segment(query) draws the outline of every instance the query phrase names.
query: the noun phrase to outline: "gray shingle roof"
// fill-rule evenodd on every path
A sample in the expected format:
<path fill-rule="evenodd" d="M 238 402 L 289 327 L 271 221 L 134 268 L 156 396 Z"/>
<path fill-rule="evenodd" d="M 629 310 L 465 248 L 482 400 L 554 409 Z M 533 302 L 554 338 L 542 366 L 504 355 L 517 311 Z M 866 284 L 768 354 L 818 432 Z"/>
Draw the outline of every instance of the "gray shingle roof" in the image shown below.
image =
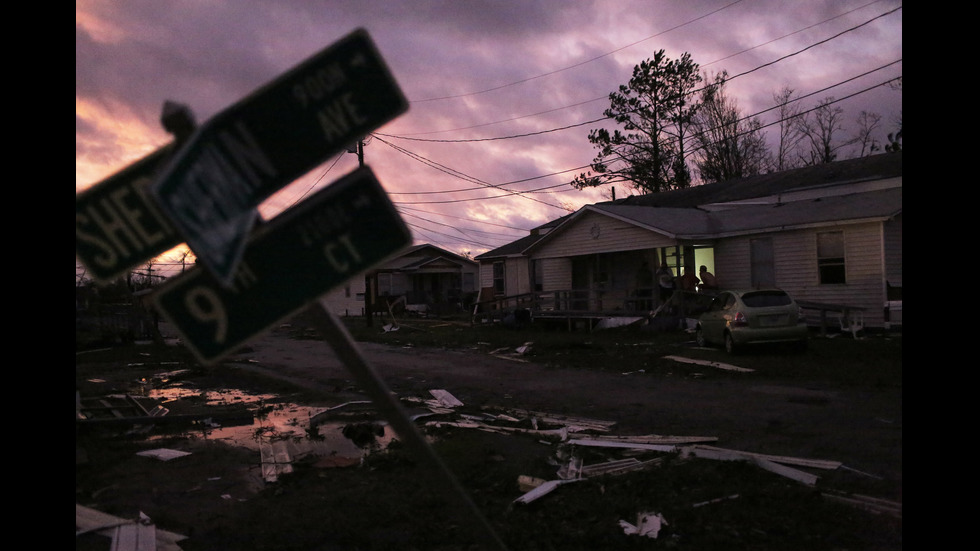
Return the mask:
<path fill-rule="evenodd" d="M 901 212 L 902 188 L 896 189 L 755 206 L 741 206 L 736 209 L 710 212 L 700 206 L 777 196 L 784 193 L 902 177 L 902 152 L 864 157 L 670 191 L 629 197 L 585 206 L 577 212 L 557 219 L 536 229 L 557 227 L 586 212 L 600 212 L 672 237 L 683 239 L 715 237 L 837 221 L 887 218 Z M 519 255 L 546 237 L 547 233 L 535 231 L 530 235 L 477 256 L 476 261 Z"/>

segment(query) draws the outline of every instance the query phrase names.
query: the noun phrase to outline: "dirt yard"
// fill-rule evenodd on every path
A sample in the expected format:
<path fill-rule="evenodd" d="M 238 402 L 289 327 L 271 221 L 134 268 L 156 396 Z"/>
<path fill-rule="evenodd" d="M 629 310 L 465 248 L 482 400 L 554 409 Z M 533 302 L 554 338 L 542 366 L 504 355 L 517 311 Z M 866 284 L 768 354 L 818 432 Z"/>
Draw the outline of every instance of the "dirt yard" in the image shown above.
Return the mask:
<path fill-rule="evenodd" d="M 206 549 L 518 549 L 901 549 L 901 515 L 874 513 L 825 499 L 830 492 L 865 495 L 897 503 L 902 502 L 902 425 L 901 342 L 873 337 L 863 341 L 816 339 L 803 355 L 767 350 L 735 358 L 714 350 L 695 350 L 688 336 L 647 335 L 631 341 L 630 357 L 596 346 L 586 334 L 564 353 L 581 359 L 589 356 L 592 368 L 566 367 L 549 352 L 549 359 L 499 349 L 484 341 L 445 349 L 414 345 L 407 330 L 386 344 L 361 342 L 359 348 L 388 388 L 398 397 L 428 397 L 431 389 L 446 389 L 466 406 L 460 409 L 470 413 L 527 411 L 608 421 L 615 436 L 656 435 L 716 437 L 711 446 L 768 455 L 840 462 L 841 467 L 830 471 L 803 469 L 820 477 L 816 485 L 802 484 L 740 461 L 683 460 L 670 453 L 663 468 L 564 486 L 529 505 L 515 506 L 520 475 L 555 480 L 563 454 L 561 443 L 537 437 L 460 428 L 427 429 L 435 449 L 501 541 L 489 541 L 478 522 L 452 502 L 452 490 L 425 476 L 425 461 L 405 451 L 374 455 L 360 467 L 330 468 L 307 466 L 271 485 L 256 479 L 254 454 L 202 438 L 193 431 L 177 431 L 153 438 L 118 438 L 76 429 L 76 503 L 130 519 L 145 512 L 159 528 L 188 536 L 177 544 L 183 550 Z M 195 370 L 181 384 L 197 388 L 244 387 L 325 408 L 364 399 L 347 368 L 324 342 L 283 328 L 258 339 L 219 367 Z M 80 394 L 124 391 L 133 379 L 173 368 L 152 354 L 133 357 L 78 355 L 75 375 Z M 793 372 L 794 364 L 840 353 L 845 346 L 857 369 L 878 369 L 899 375 L 842 383 L 811 368 L 803 378 Z M 651 509 L 663 510 L 666 523 L 658 539 L 627 535 L 615 522 Z M 193 452 L 187 457 L 162 463 L 135 456 L 135 451 L 163 446 Z M 763 369 L 741 372 L 671 358 L 701 359 Z M 76 549 L 106 549 L 106 538 L 78 537 Z M 622 457 L 580 450 L 592 462 Z M 692 509 L 689 504 L 724 499 L 729 501 Z"/>

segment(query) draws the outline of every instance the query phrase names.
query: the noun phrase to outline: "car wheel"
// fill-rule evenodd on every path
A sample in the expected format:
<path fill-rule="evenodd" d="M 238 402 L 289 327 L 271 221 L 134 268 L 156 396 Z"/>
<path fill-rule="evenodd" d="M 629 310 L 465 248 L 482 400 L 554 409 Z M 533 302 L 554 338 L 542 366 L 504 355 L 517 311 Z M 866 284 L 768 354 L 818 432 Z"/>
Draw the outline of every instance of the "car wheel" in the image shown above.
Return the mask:
<path fill-rule="evenodd" d="M 725 333 L 724 340 L 724 344 L 726 352 L 730 354 L 736 354 L 737 350 L 736 344 L 733 339 L 731 333 Z"/>
<path fill-rule="evenodd" d="M 707 347 L 707 342 L 704 333 L 703 329 L 699 325 L 696 329 L 696 342 L 698 347 Z"/>

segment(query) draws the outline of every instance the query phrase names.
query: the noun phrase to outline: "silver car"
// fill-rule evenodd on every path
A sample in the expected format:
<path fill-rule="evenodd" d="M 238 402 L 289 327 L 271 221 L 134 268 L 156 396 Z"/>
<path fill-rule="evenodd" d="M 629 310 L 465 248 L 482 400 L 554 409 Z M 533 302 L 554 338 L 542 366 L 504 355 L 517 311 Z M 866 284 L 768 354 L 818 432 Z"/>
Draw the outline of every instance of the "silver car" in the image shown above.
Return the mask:
<path fill-rule="evenodd" d="M 801 308 L 796 303 L 787 293 L 779 289 L 754 289 L 750 290 L 728 290 L 720 292 L 715 298 L 707 311 L 699 316 L 696 331 L 698 345 L 722 344 L 729 353 L 733 353 L 740 347 L 747 344 L 784 342 L 793 343 L 801 350 L 807 346 L 808 331 Z"/>

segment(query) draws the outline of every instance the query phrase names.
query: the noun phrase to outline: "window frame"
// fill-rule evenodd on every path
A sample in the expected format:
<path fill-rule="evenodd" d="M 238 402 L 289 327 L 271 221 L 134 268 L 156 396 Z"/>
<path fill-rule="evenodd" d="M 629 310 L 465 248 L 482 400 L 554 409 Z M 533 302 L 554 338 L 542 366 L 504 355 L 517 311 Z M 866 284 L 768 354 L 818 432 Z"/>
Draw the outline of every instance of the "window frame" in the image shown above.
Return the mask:
<path fill-rule="evenodd" d="M 846 271 L 846 249 L 845 234 L 843 230 L 821 231 L 816 233 L 816 257 L 818 282 L 822 285 L 841 285 L 847 283 Z"/>

